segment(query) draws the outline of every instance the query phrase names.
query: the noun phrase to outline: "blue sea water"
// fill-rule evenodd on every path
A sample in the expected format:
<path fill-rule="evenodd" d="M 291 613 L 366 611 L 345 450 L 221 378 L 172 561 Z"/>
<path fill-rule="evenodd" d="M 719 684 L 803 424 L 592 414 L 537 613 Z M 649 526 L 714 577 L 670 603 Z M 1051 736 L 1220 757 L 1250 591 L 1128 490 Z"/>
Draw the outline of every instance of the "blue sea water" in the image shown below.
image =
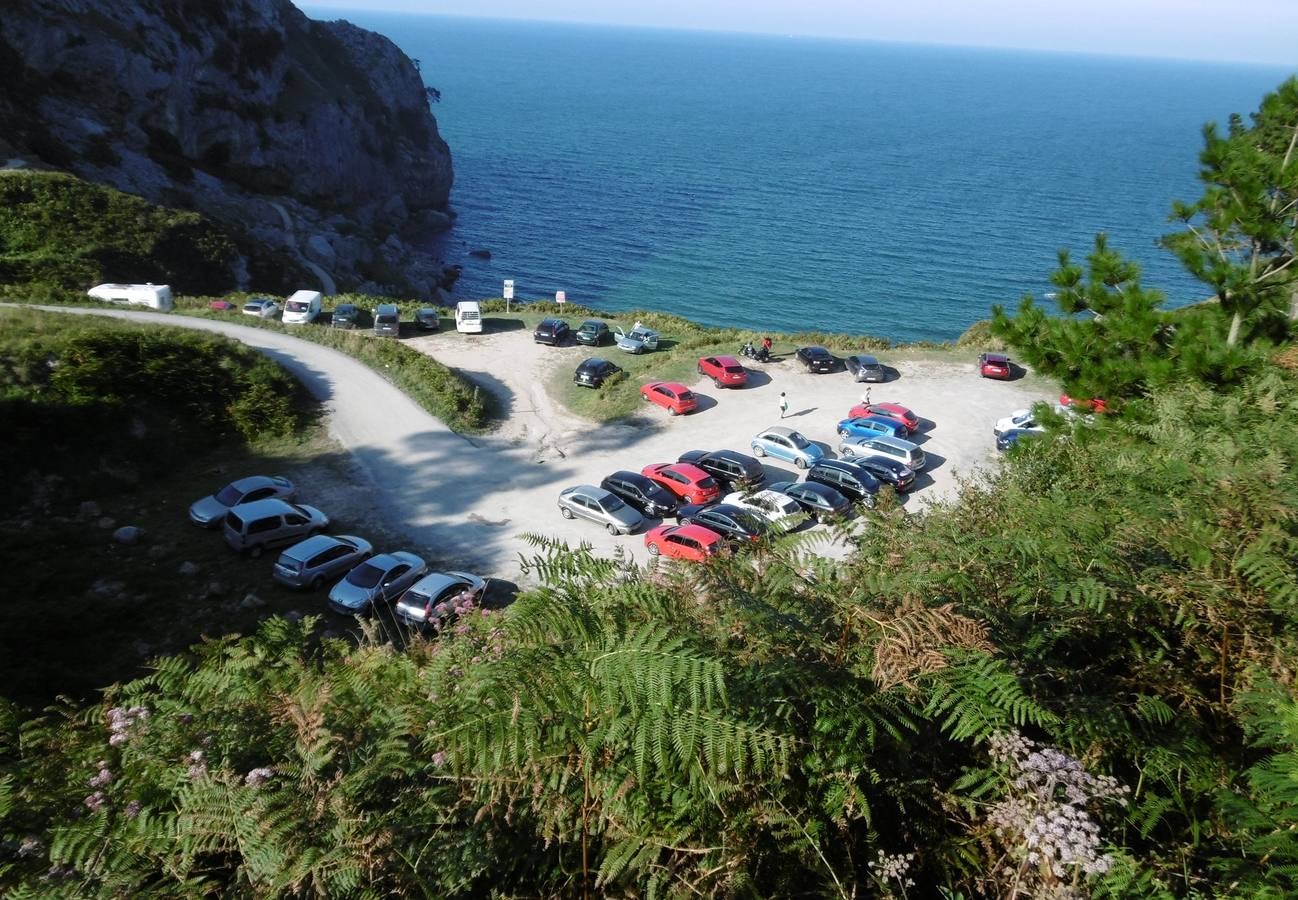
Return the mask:
<path fill-rule="evenodd" d="M 1163 290 L 1172 306 L 1198 300 L 1207 292 L 1158 246 L 1173 200 L 1198 197 L 1197 162 L 1203 123 L 1250 111 L 1290 72 L 1277 68 L 843 41 L 496 21 L 369 12 L 311 11 L 316 18 L 344 18 L 387 35 L 420 64 L 424 80 L 442 93 L 433 110 L 452 151 L 457 178 L 451 199 L 459 219 L 437 248 L 444 260 L 464 264 L 458 297 L 500 296 L 503 278 L 515 279 L 519 297 L 540 298 L 563 289 L 570 300 L 614 311 L 645 306 L 675 312 L 709 324 L 867 333 L 899 340 L 952 339 L 997 303 L 1013 306 L 1023 294 L 1044 295 L 1061 246 L 1084 257 L 1098 231 L 1142 265 L 1145 285 Z M 491 250 L 488 262 L 467 255 L 476 247 Z"/>

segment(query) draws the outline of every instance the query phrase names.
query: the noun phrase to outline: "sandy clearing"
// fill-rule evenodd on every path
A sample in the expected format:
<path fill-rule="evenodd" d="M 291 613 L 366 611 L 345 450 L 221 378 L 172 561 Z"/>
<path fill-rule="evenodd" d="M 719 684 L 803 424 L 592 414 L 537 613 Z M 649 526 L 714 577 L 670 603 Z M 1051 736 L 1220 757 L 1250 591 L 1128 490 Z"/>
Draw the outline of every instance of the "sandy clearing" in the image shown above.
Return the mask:
<path fill-rule="evenodd" d="M 470 438 L 453 433 L 370 368 L 337 351 L 283 334 L 222 321 L 134 311 L 47 306 L 55 312 L 105 315 L 223 333 L 267 354 L 298 376 L 327 407 L 331 434 L 351 452 L 372 483 L 373 519 L 409 539 L 411 548 L 438 564 L 519 581 L 521 556 L 532 552 L 520 535 L 531 532 L 589 544 L 606 553 L 620 543 L 637 561 L 647 559 L 641 535 L 615 538 L 590 523 L 562 519 L 555 504 L 559 489 L 576 483 L 597 483 L 610 472 L 674 460 L 684 450 L 730 448 L 749 453 L 748 440 L 762 427 L 779 421 L 778 396 L 785 390 L 791 407 L 786 423 L 830 448 L 836 447 L 835 425 L 865 391 L 845 374 L 809 375 L 791 361 L 754 365 L 753 386 L 742 390 L 715 390 L 709 381 L 693 385 L 702 399 L 700 412 L 675 419 L 653 406 L 632 424 L 596 425 L 555 406 L 544 386 L 556 367 L 570 371 L 592 351 L 578 347 L 552 348 L 535 344 L 527 330 L 465 336 L 456 334 L 410 338 L 407 343 L 458 369 L 503 400 L 508 419 L 490 436 Z M 905 503 L 910 510 L 953 495 L 957 473 L 970 474 L 993 461 L 993 420 L 1053 394 L 1046 382 L 1030 378 L 1006 384 L 978 378 L 973 364 L 922 354 L 881 355 L 900 375 L 895 381 L 871 387 L 872 399 L 904 402 L 925 420 L 919 440 L 931 462 Z M 797 477 L 792 465 L 767 464 L 770 480 Z M 328 497 L 302 497 L 330 511 Z M 620 351 L 604 347 L 601 352 L 615 357 Z"/>

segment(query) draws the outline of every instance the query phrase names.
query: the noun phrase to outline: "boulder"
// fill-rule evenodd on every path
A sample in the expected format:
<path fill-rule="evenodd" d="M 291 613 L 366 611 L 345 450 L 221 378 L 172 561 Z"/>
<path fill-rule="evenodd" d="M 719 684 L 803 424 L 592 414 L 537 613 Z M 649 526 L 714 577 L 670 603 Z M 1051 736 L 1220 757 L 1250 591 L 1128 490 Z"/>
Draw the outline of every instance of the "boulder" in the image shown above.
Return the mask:
<path fill-rule="evenodd" d="M 254 593 L 250 592 L 245 595 L 239 604 L 241 609 L 250 610 L 264 608 L 267 604 L 267 602 Z"/>
<path fill-rule="evenodd" d="M 116 520 L 111 517 L 105 516 L 98 519 L 96 523 L 98 528 L 106 530 L 114 528 L 116 524 Z"/>
<path fill-rule="evenodd" d="M 188 577 L 192 577 L 198 573 L 199 567 L 191 561 L 185 561 L 178 567 L 178 574 Z"/>
<path fill-rule="evenodd" d="M 137 526 L 127 525 L 116 529 L 113 533 L 113 540 L 120 544 L 127 546 L 132 546 L 138 544 L 143 534 L 143 530 Z"/>

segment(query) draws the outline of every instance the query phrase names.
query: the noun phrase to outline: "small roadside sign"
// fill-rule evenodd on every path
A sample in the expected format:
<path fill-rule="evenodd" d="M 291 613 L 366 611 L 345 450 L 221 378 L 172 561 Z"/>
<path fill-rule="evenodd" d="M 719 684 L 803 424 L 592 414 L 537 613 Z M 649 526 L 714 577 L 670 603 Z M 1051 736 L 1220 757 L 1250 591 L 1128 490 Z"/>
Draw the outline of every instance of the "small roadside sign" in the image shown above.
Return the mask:
<path fill-rule="evenodd" d="M 566 303 L 566 291 L 556 291 L 555 297 L 556 303 L 561 304 Z"/>
<path fill-rule="evenodd" d="M 510 302 L 514 297 L 514 279 L 505 279 L 503 283 L 502 297 L 506 302 L 506 311 L 510 312 Z"/>

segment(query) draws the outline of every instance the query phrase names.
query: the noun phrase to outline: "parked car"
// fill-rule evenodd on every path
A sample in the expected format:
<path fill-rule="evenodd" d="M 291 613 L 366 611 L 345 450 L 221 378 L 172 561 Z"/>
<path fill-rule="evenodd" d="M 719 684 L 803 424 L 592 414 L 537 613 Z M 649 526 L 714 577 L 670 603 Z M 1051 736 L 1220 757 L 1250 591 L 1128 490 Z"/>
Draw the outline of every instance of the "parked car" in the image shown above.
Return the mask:
<path fill-rule="evenodd" d="M 428 567 L 423 559 L 408 551 L 394 551 L 373 556 L 351 569 L 346 576 L 336 583 L 329 593 L 328 604 L 331 609 L 345 615 L 361 615 L 369 613 L 376 601 L 393 600 L 427 573 Z"/>
<path fill-rule="evenodd" d="M 290 501 L 295 495 L 295 486 L 290 480 L 282 476 L 262 476 L 258 475 L 237 479 L 192 504 L 189 509 L 189 518 L 194 524 L 204 528 L 219 528 L 228 510 L 239 504 L 275 497 Z"/>
<path fill-rule="evenodd" d="M 665 463 L 649 465 L 643 468 L 641 474 L 658 483 L 687 503 L 705 503 L 719 498 L 721 492 L 719 486 L 712 476 L 702 469 L 689 463 Z"/>
<path fill-rule="evenodd" d="M 263 318 L 272 318 L 279 312 L 279 306 L 275 300 L 268 298 L 252 298 L 243 305 L 242 309 L 242 313 L 251 316 Z"/>
<path fill-rule="evenodd" d="M 766 528 L 765 521 L 742 507 L 722 503 L 710 505 L 694 504 L 681 507 L 675 516 L 680 524 L 697 524 L 717 533 L 731 542 L 751 542 L 759 540 Z"/>
<path fill-rule="evenodd" d="M 851 502 L 835 489 L 817 482 L 790 482 L 774 483 L 769 489 L 785 494 L 796 502 L 819 522 L 845 518 L 851 511 Z"/>
<path fill-rule="evenodd" d="M 444 573 L 432 573 L 424 576 L 400 596 L 395 605 L 396 616 L 412 627 L 420 629 L 428 627 L 439 629 L 457 616 L 457 609 L 465 603 L 480 603 L 485 592 L 486 582 L 483 578 L 467 573 L 453 571 Z"/>
<path fill-rule="evenodd" d="M 330 321 L 331 327 L 351 329 L 357 327 L 360 310 L 357 305 L 350 303 L 338 304 L 332 313 Z"/>
<path fill-rule="evenodd" d="M 702 562 L 725 549 L 725 540 L 720 535 L 703 526 L 690 524 L 672 526 L 662 525 L 650 530 L 645 536 L 645 546 L 650 555 L 659 555 L 698 562 Z"/>
<path fill-rule="evenodd" d="M 575 342 L 589 346 L 599 346 L 612 340 L 612 335 L 606 323 L 601 320 L 587 320 L 582 322 L 575 334 Z"/>
<path fill-rule="evenodd" d="M 1012 374 L 1011 362 L 1009 357 L 1000 353 L 982 353 L 978 358 L 978 366 L 980 377 L 1004 380 L 1010 379 Z"/>
<path fill-rule="evenodd" d="M 1012 428 L 1005 431 L 996 437 L 996 450 L 1003 452 L 1007 451 L 1026 437 L 1043 435 L 1044 431 L 1040 429 L 1030 429 Z"/>
<path fill-rule="evenodd" d="M 1058 407 L 1061 411 L 1070 409 L 1082 413 L 1091 413 L 1104 414 L 1110 411 L 1107 401 L 1102 398 L 1095 397 L 1089 398 L 1071 398 L 1066 392 L 1059 396 Z"/>
<path fill-rule="evenodd" d="M 420 308 L 414 315 L 414 322 L 418 330 L 423 331 L 435 332 L 440 330 L 440 311 L 434 308 Z"/>
<path fill-rule="evenodd" d="M 644 327 L 638 323 L 629 331 L 623 331 L 620 326 L 615 326 L 612 330 L 618 348 L 636 354 L 657 349 L 660 337 L 657 332 Z"/>
<path fill-rule="evenodd" d="M 322 304 L 323 300 L 321 292 L 310 290 L 298 290 L 288 297 L 284 305 L 281 321 L 286 325 L 295 324 L 310 324 L 316 321 L 322 310 Z"/>
<path fill-rule="evenodd" d="M 233 506 L 223 519 L 223 534 L 228 545 L 234 550 L 244 552 L 255 558 L 260 556 L 265 549 L 289 544 L 323 531 L 329 524 L 329 518 L 317 508 L 303 504 L 291 504 L 279 498 L 269 498 Z"/>
<path fill-rule="evenodd" d="M 855 456 L 851 461 L 864 468 L 882 482 L 890 485 L 899 493 L 910 490 L 914 485 L 916 477 L 915 471 L 899 460 L 883 456 Z"/>
<path fill-rule="evenodd" d="M 854 437 L 871 436 L 877 434 L 899 437 L 905 437 L 910 433 L 904 423 L 891 418 L 873 415 L 869 416 L 844 419 L 837 424 L 836 431 L 840 437 Z"/>
<path fill-rule="evenodd" d="M 897 420 L 905 425 L 908 433 L 913 433 L 919 429 L 920 419 L 912 410 L 895 402 L 883 401 L 866 404 L 858 404 L 852 407 L 849 413 L 849 417 L 881 416 Z"/>
<path fill-rule="evenodd" d="M 794 500 L 786 494 L 769 489 L 752 492 L 735 491 L 722 498 L 723 504 L 736 506 L 764 519 L 769 523 L 778 523 L 802 513 L 802 507 Z"/>
<path fill-rule="evenodd" d="M 601 358 L 588 358 L 581 363 L 575 371 L 573 380 L 577 385 L 598 388 L 603 385 L 604 381 L 623 370 L 612 362 Z"/>
<path fill-rule="evenodd" d="M 680 504 L 680 499 L 673 493 L 657 482 L 641 474 L 628 471 L 617 471 L 602 480 L 600 487 L 618 497 L 648 517 L 663 517 L 674 514 Z"/>
<path fill-rule="evenodd" d="M 850 499 L 870 507 L 875 506 L 875 496 L 883 485 L 871 472 L 849 460 L 823 459 L 809 469 L 806 476 L 806 481 L 822 484 L 832 488 Z"/>
<path fill-rule="evenodd" d="M 666 409 L 671 416 L 681 415 L 698 409 L 698 403 L 696 395 L 683 384 L 672 382 L 652 382 L 643 386 L 641 393 L 642 400 L 654 403 Z"/>
<path fill-rule="evenodd" d="M 400 333 L 400 309 L 395 303 L 384 303 L 376 307 L 373 313 L 373 333 L 377 336 L 385 336 L 398 337 Z"/>
<path fill-rule="evenodd" d="M 747 372 L 735 357 L 728 356 L 713 356 L 698 359 L 698 370 L 699 374 L 712 379 L 714 384 L 717 388 L 728 387 L 744 387 L 747 380 Z"/>
<path fill-rule="evenodd" d="M 887 378 L 886 371 L 881 363 L 873 355 L 850 355 L 844 361 L 846 368 L 856 382 L 881 383 L 886 382 Z"/>
<path fill-rule="evenodd" d="M 347 535 L 315 535 L 292 545 L 281 553 L 272 569 L 272 577 L 279 583 L 292 588 L 315 590 L 324 584 L 348 571 L 372 555 L 373 547 L 368 541 L 358 537 Z"/>
<path fill-rule="evenodd" d="M 917 473 L 926 466 L 926 457 L 922 450 L 911 442 L 881 435 L 872 437 L 850 438 L 843 441 L 839 448 L 839 455 L 844 458 L 853 458 L 868 456 L 881 456 L 899 461 Z"/>
<path fill-rule="evenodd" d="M 561 513 L 566 520 L 578 517 L 592 521 L 602 526 L 612 535 L 630 534 L 639 528 L 644 521 L 641 513 L 610 492 L 602 488 L 589 485 L 580 485 L 564 489 L 559 495 L 558 504 Z"/>
<path fill-rule="evenodd" d="M 800 348 L 795 352 L 796 359 L 805 366 L 807 371 L 811 373 L 828 373 L 834 371 L 839 361 L 823 346 L 813 345 Z"/>
<path fill-rule="evenodd" d="M 226 312 L 231 311 L 237 308 L 236 304 L 230 301 L 220 299 L 210 300 L 208 305 L 209 309 Z"/>
<path fill-rule="evenodd" d="M 534 342 L 546 344 L 553 346 L 560 346 L 567 340 L 571 333 L 570 325 L 565 321 L 557 318 L 546 318 L 539 323 L 533 332 Z"/>
<path fill-rule="evenodd" d="M 1011 429 L 1032 430 L 1044 430 L 1044 426 L 1037 423 L 1034 412 L 1030 409 L 1020 409 L 1000 419 L 995 423 L 993 432 L 996 437 Z"/>
<path fill-rule="evenodd" d="M 763 483 L 766 477 L 764 468 L 758 460 L 750 456 L 726 449 L 713 451 L 691 450 L 681 454 L 677 462 L 695 465 L 714 477 L 726 491 L 735 488 L 753 488 Z"/>
<path fill-rule="evenodd" d="M 820 447 L 795 430 L 782 426 L 772 426 L 761 432 L 751 440 L 751 449 L 758 458 L 768 456 L 790 462 L 802 470 L 823 458 L 824 452 Z"/>

